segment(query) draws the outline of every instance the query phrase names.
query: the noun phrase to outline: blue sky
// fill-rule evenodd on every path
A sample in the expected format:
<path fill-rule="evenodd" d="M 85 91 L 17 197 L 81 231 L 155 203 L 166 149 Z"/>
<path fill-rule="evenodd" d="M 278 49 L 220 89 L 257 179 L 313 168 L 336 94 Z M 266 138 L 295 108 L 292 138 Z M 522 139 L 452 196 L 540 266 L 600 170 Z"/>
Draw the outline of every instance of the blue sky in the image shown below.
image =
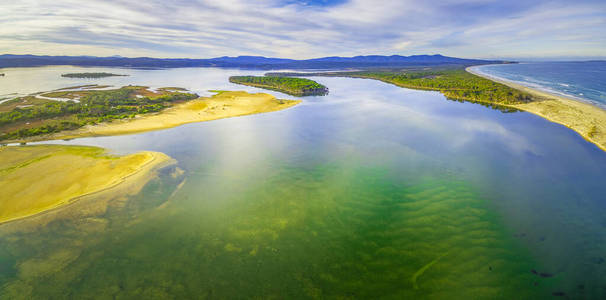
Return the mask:
<path fill-rule="evenodd" d="M 435 54 L 474 58 L 606 58 L 606 1 L 480 0 L 411 1 L 367 0 L 277 0 L 273 1 L 239 0 L 159 0 L 136 1 L 118 0 L 21 0 L 0 2 L 0 53 L 22 54 L 181 57 L 204 58 L 220 56 L 253 55 L 294 58 L 310 58 L 326 56 L 348 56 L 374 54 L 392 55 Z"/>

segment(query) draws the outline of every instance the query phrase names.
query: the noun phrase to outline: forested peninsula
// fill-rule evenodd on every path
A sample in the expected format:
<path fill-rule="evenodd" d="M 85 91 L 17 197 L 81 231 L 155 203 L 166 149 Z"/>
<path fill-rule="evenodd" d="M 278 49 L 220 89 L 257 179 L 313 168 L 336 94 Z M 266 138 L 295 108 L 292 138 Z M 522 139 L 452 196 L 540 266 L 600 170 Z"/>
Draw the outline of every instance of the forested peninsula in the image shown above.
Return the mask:
<path fill-rule="evenodd" d="M 375 79 L 402 87 L 415 89 L 432 90 L 439 91 L 450 99 L 457 100 L 461 100 L 491 104 L 513 104 L 526 103 L 532 101 L 532 95 L 526 92 L 517 90 L 503 84 L 492 81 L 469 73 L 462 69 L 440 69 L 422 68 L 424 69 L 400 70 L 386 70 L 339 72 L 297 73 L 268 73 L 267 75 L 271 77 L 278 76 L 320 76 L 343 77 Z"/>

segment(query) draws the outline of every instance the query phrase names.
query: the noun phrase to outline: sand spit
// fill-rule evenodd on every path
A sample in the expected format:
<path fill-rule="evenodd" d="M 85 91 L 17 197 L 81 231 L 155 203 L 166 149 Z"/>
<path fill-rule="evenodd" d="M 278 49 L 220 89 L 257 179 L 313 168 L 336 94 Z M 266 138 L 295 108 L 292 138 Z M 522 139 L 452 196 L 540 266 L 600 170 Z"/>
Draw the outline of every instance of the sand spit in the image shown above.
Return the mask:
<path fill-rule="evenodd" d="M 490 76 L 476 71 L 472 67 L 465 70 L 475 75 L 483 77 L 490 80 L 504 84 L 516 89 L 529 93 L 535 96 L 538 100 L 528 103 L 512 105 L 506 105 L 535 114 L 553 122 L 561 124 L 575 131 L 588 141 L 593 143 L 606 152 L 606 111 L 597 106 L 560 96 L 529 88 L 525 86 Z"/>
<path fill-rule="evenodd" d="M 113 189 L 125 184 L 149 180 L 149 174 L 153 171 L 164 166 L 174 163 L 173 159 L 162 153 L 145 151 L 123 156 L 108 155 L 103 148 L 81 146 L 39 145 L 37 146 L 13 146 L 0 148 L 0 189 L 2 193 L 0 200 L 0 224 L 40 214 L 73 203 L 83 197 L 105 193 L 111 193 Z"/>
<path fill-rule="evenodd" d="M 130 134 L 170 128 L 189 123 L 209 121 L 225 118 L 255 114 L 282 110 L 299 104 L 302 100 L 288 100 L 278 99 L 272 95 L 264 93 L 251 94 L 243 91 L 220 91 L 215 95 L 208 97 L 203 97 L 170 107 L 158 113 L 139 116 L 133 119 L 119 120 L 107 123 L 86 126 L 75 130 L 60 132 L 56 134 L 37 136 L 23 140 L 5 142 L 28 142 L 86 137 Z"/>

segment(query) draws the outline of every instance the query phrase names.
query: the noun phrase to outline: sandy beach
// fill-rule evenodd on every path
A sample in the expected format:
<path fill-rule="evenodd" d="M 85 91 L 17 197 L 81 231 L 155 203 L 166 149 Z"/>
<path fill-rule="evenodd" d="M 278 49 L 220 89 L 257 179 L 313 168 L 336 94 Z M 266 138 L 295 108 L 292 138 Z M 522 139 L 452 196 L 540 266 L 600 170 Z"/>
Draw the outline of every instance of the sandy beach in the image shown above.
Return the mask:
<path fill-rule="evenodd" d="M 15 146 L 0 148 L 0 188 L 3 192 L 3 196 L 0 202 L 0 224 L 32 216 L 70 204 L 83 197 L 105 193 L 111 193 L 113 189 L 125 185 L 149 181 L 151 173 L 158 168 L 174 163 L 173 159 L 162 153 L 146 151 L 124 156 L 107 155 L 102 148 L 82 146 L 41 145 L 37 146 Z"/>
<path fill-rule="evenodd" d="M 531 94 L 536 97 L 536 101 L 522 104 L 510 105 L 506 105 L 535 114 L 555 123 L 561 124 L 575 131 L 588 141 L 593 143 L 606 152 L 606 110 L 596 106 L 576 100 L 534 89 L 512 82 L 486 75 L 473 69 L 473 67 L 468 67 L 466 71 L 493 81 L 501 83 L 511 87 Z"/>
<path fill-rule="evenodd" d="M 269 94 L 261 93 L 252 94 L 241 91 L 230 91 L 226 92 L 222 92 L 210 97 L 204 97 L 187 102 L 165 110 L 157 114 L 141 117 L 136 119 L 123 122 L 116 122 L 99 124 L 94 126 L 88 126 L 76 131 L 78 136 L 101 136 L 127 134 L 170 128 L 189 123 L 209 121 L 219 119 L 254 114 L 281 110 L 297 104 L 301 102 L 297 100 L 280 100 Z"/>
<path fill-rule="evenodd" d="M 288 100 L 278 99 L 272 95 L 264 93 L 257 93 L 253 94 L 242 91 L 221 91 L 210 97 L 203 97 L 180 104 L 157 113 L 138 116 L 133 119 L 117 120 L 112 122 L 86 126 L 75 130 L 61 132 L 49 135 L 36 136 L 22 140 L 6 141 L 7 143 L 16 142 L 28 142 L 63 139 L 98 136 L 105 136 L 129 134 L 170 128 L 189 123 L 201 122 L 246 115 L 276 111 L 285 109 L 300 103 L 300 100 Z"/>

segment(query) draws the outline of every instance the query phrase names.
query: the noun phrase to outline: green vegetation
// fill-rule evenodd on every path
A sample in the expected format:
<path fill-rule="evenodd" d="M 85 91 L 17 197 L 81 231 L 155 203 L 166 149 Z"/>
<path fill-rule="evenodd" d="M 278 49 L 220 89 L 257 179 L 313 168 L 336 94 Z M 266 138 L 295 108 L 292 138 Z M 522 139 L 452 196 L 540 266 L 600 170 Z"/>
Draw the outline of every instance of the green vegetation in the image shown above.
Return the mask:
<path fill-rule="evenodd" d="M 328 94 L 328 88 L 312 80 L 302 78 L 298 78 L 278 76 L 233 76 L 229 78 L 229 82 L 273 90 L 285 93 L 290 95 L 299 96 L 324 95 Z"/>
<path fill-rule="evenodd" d="M 57 91 L 44 94 L 42 96 L 75 99 L 71 101 L 58 101 L 36 98 L 32 96 L 14 99 L 0 104 L 0 140 L 11 140 L 74 129 L 87 125 L 117 119 L 131 118 L 139 114 L 157 112 L 171 106 L 176 102 L 198 98 L 198 95 L 189 93 L 173 92 L 162 90 L 157 93 L 151 92 L 145 87 L 135 86 L 128 86 L 117 89 L 111 90 L 65 91 Z"/>
<path fill-rule="evenodd" d="M 435 90 L 439 91 L 449 98 L 477 102 L 484 102 L 500 104 L 516 104 L 530 102 L 533 97 L 529 94 L 469 73 L 464 70 L 444 70 L 442 71 L 423 71 L 402 73 L 380 72 L 361 72 L 353 74 L 352 77 L 369 78 L 376 79 L 403 87 L 409 88 Z"/>
<path fill-rule="evenodd" d="M 86 73 L 69 73 L 60 75 L 63 77 L 74 78 L 99 78 L 117 76 L 129 76 L 127 75 L 117 74 L 102 72 L 90 72 Z"/>
<path fill-rule="evenodd" d="M 531 102 L 533 98 L 531 94 L 511 88 L 507 86 L 475 75 L 467 72 L 463 69 L 426 69 L 364 71 L 348 72 L 308 73 L 282 73 L 283 76 L 322 76 L 363 78 L 374 79 L 393 84 L 402 87 L 414 89 L 432 90 L 439 91 L 450 99 L 499 105 L 507 105 Z M 271 75 L 277 75 L 280 73 L 271 73 Z"/>

